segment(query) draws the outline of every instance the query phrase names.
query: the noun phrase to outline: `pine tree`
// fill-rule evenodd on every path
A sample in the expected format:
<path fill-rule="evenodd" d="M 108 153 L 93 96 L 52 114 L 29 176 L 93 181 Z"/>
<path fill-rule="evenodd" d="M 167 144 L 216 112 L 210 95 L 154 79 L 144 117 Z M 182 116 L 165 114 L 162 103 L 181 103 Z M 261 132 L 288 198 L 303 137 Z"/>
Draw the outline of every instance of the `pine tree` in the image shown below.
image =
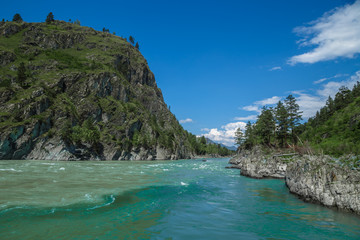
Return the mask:
<path fill-rule="evenodd" d="M 285 100 L 285 106 L 288 116 L 288 125 L 291 131 L 291 135 L 294 142 L 295 144 L 296 142 L 296 138 L 294 130 L 299 124 L 302 118 L 301 111 L 299 111 L 299 106 L 296 102 L 296 98 L 291 95 L 289 95 Z"/>
<path fill-rule="evenodd" d="M 139 44 L 140 43 L 136 42 L 135 48 L 139 50 Z"/>
<path fill-rule="evenodd" d="M 245 140 L 244 145 L 245 149 L 251 149 L 255 144 L 255 136 L 253 127 L 250 121 L 249 120 L 245 128 Z"/>
<path fill-rule="evenodd" d="M 53 22 L 54 22 L 54 16 L 52 12 L 51 12 L 47 15 L 46 22 L 48 24 L 49 24 Z"/>
<path fill-rule="evenodd" d="M 274 134 L 275 124 L 275 122 L 272 109 L 268 109 L 265 107 L 263 107 L 261 114 L 260 114 L 256 123 L 255 132 L 256 130 L 256 135 L 260 138 L 261 142 L 262 143 L 266 145 L 270 145 L 271 139 L 271 138 Z"/>
<path fill-rule="evenodd" d="M 26 72 L 26 68 L 24 63 L 22 62 L 21 62 L 17 71 L 17 81 L 20 86 L 23 87 L 25 86 L 25 82 L 27 77 Z"/>
<path fill-rule="evenodd" d="M 285 107 L 281 101 L 279 101 L 275 109 L 276 120 L 277 126 L 277 132 L 276 130 L 278 140 L 280 141 L 280 146 L 283 147 L 287 144 L 287 139 L 289 126 L 288 121 L 288 115 L 287 111 Z"/>
<path fill-rule="evenodd" d="M 16 13 L 13 17 L 13 21 L 16 22 L 22 22 L 23 20 L 19 13 Z"/>
<path fill-rule="evenodd" d="M 241 148 L 243 145 L 245 141 L 245 136 L 241 129 L 239 128 L 238 127 L 235 133 L 235 143 L 237 146 Z"/>
<path fill-rule="evenodd" d="M 131 36 L 129 36 L 129 39 L 130 43 L 134 45 L 135 39 Z"/>

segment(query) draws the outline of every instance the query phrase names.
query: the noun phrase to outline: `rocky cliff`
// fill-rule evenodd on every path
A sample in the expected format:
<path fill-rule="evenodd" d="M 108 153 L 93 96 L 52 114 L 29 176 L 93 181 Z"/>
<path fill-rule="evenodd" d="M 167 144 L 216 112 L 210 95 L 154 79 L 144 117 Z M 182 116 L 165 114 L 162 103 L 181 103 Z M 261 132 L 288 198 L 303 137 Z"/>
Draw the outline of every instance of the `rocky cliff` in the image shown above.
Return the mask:
<path fill-rule="evenodd" d="M 295 194 L 305 201 L 315 202 L 323 205 L 357 213 L 360 214 L 360 174 L 359 170 L 349 163 L 343 164 L 341 160 L 336 161 L 332 158 L 328 156 L 314 156 L 304 155 L 280 154 L 273 152 L 266 153 L 260 148 L 256 147 L 252 150 L 242 152 L 228 162 L 234 165 L 230 168 L 237 168 L 241 169 L 241 175 L 256 178 L 285 178 L 285 182 L 290 192 Z"/>
<path fill-rule="evenodd" d="M 267 154 L 259 148 L 256 147 L 252 150 L 245 150 L 230 160 L 229 163 L 235 165 L 233 168 L 237 168 L 241 169 L 241 175 L 242 175 L 254 178 L 284 178 L 286 170 L 287 164 L 289 160 L 288 158 L 283 156 L 279 156 L 275 154 Z"/>
<path fill-rule="evenodd" d="M 319 157 L 304 156 L 289 164 L 286 173 L 286 184 L 291 192 L 296 194 L 301 198 L 307 201 L 318 202 L 326 206 L 343 209 L 360 214 L 360 175 L 357 170 L 353 170 L 345 166 L 341 166 L 330 158 L 325 156 Z"/>
<path fill-rule="evenodd" d="M 193 154 L 188 138 L 188 134 L 169 110 L 163 99 L 162 92 L 157 86 L 154 75 L 150 70 L 146 61 L 137 48 L 125 39 L 106 32 L 100 32 L 93 29 L 61 21 L 56 21 L 50 24 L 40 23 L 10 22 L 0 23 L 0 159 L 38 159 L 61 160 L 145 160 L 191 158 Z"/>

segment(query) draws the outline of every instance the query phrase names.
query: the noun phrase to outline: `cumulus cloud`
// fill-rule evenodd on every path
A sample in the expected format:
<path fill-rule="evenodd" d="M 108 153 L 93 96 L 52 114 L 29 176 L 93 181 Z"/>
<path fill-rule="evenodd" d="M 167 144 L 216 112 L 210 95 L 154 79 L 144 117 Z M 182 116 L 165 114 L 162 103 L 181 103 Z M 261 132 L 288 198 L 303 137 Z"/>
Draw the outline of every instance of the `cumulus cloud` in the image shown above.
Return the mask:
<path fill-rule="evenodd" d="M 279 66 L 275 66 L 277 67 L 274 67 L 270 69 L 268 70 L 270 71 L 274 71 L 283 69 Z"/>
<path fill-rule="evenodd" d="M 315 46 L 315 48 L 310 51 L 303 54 L 291 57 L 288 63 L 292 65 L 299 63 L 315 63 L 321 61 L 332 60 L 340 57 L 349 58 L 353 58 L 356 54 L 360 53 L 360 0 L 356 0 L 352 5 L 348 4 L 342 7 L 336 8 L 331 11 L 326 13 L 318 19 L 310 23 L 309 26 L 296 27 L 294 31 L 304 36 L 299 42 L 301 46 Z"/>
<path fill-rule="evenodd" d="M 254 104 L 252 105 L 246 106 L 241 109 L 248 111 L 255 112 L 261 113 L 261 107 L 263 106 L 276 104 L 277 102 L 281 100 L 281 97 L 277 96 L 272 96 L 274 97 L 269 98 L 254 102 Z M 255 120 L 257 116 L 253 115 L 252 116 L 244 117 L 238 117 L 234 119 L 237 120 L 253 120 L 254 116 L 255 116 Z M 252 119 L 249 119 L 249 117 L 252 117 Z"/>
<path fill-rule="evenodd" d="M 278 103 L 281 99 L 281 97 L 277 96 L 273 96 L 273 97 L 258 101 L 255 102 L 256 105 L 260 105 L 263 106 L 268 105 L 272 105 Z"/>
<path fill-rule="evenodd" d="M 241 117 L 235 117 L 234 120 L 244 121 L 255 120 L 257 119 L 257 115 L 249 115 L 251 116 Z"/>
<path fill-rule="evenodd" d="M 221 129 L 216 128 L 208 129 L 208 132 L 204 134 L 201 134 L 201 136 L 204 136 L 215 142 L 221 143 L 228 146 L 233 146 L 235 143 L 235 133 L 238 128 L 242 129 L 240 130 L 245 130 L 246 123 L 244 122 L 233 122 L 225 125 L 220 128 Z"/>
<path fill-rule="evenodd" d="M 246 106 L 242 108 L 244 110 L 254 112 L 261 112 L 260 108 L 258 107 L 260 106 L 250 105 L 248 106 Z"/>
<path fill-rule="evenodd" d="M 193 120 L 189 118 L 183 120 L 179 120 L 179 123 L 184 124 L 185 123 L 189 123 L 193 122 Z"/>
<path fill-rule="evenodd" d="M 292 92 L 295 96 L 300 107 L 300 110 L 303 111 L 303 118 L 306 119 L 315 115 L 318 110 L 325 105 L 327 99 L 330 95 L 333 99 L 341 86 L 344 86 L 350 89 L 352 89 L 355 84 L 360 80 L 360 71 L 357 71 L 354 75 L 347 79 L 343 81 L 331 81 L 324 84 L 317 90 L 313 93 L 308 93 L 296 91 Z"/>

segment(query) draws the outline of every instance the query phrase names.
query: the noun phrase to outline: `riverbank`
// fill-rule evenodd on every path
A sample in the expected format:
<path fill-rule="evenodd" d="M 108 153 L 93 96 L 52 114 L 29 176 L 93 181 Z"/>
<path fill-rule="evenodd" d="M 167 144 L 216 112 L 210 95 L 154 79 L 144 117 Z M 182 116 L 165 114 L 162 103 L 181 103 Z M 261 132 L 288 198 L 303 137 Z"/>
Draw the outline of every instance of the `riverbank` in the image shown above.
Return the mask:
<path fill-rule="evenodd" d="M 253 151 L 245 151 L 234 158 L 230 159 L 229 163 L 234 165 L 234 168 L 239 168 L 242 175 L 253 178 L 280 178 L 285 180 L 285 183 L 291 193 L 295 194 L 305 201 L 319 203 L 322 205 L 360 214 L 360 172 L 345 165 L 341 166 L 328 156 L 315 156 L 305 155 L 266 153 L 258 148 Z"/>

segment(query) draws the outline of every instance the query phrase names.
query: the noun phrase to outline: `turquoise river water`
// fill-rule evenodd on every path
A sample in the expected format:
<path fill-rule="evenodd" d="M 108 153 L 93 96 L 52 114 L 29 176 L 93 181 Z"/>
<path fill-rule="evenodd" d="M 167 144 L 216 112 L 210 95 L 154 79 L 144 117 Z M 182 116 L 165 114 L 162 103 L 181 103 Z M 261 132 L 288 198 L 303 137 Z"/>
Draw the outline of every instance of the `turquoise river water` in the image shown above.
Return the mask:
<path fill-rule="evenodd" d="M 352 214 L 330 209 L 314 204 L 304 202 L 288 192 L 283 180 L 270 179 L 258 180 L 240 176 L 238 169 L 224 169 L 229 159 L 207 159 L 209 161 L 193 160 L 137 162 L 56 162 L 34 161 L 0 161 L 0 239 L 224 239 L 228 240 L 235 239 L 360 239 L 360 217 Z"/>

